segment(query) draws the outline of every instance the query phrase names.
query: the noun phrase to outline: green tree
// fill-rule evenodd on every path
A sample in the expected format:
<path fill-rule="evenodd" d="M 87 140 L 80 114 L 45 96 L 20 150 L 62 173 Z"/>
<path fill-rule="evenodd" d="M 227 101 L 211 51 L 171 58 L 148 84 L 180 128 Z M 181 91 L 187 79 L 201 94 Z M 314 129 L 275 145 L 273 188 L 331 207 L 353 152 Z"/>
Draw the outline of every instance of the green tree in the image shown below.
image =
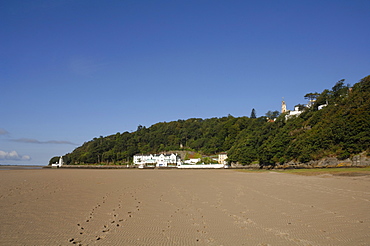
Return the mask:
<path fill-rule="evenodd" d="M 313 101 L 317 99 L 317 97 L 321 94 L 316 92 L 314 93 L 307 93 L 304 97 L 306 100 Z"/>
<path fill-rule="evenodd" d="M 49 165 L 56 163 L 59 161 L 60 156 L 55 156 L 51 158 L 49 162 Z"/>
<path fill-rule="evenodd" d="M 270 119 L 274 119 L 278 117 L 280 114 L 280 112 L 275 110 L 276 111 L 271 111 L 269 110 L 265 115 L 266 117 Z"/>
<path fill-rule="evenodd" d="M 253 119 L 257 118 L 255 109 L 253 108 L 251 112 L 251 114 L 250 118 Z"/>

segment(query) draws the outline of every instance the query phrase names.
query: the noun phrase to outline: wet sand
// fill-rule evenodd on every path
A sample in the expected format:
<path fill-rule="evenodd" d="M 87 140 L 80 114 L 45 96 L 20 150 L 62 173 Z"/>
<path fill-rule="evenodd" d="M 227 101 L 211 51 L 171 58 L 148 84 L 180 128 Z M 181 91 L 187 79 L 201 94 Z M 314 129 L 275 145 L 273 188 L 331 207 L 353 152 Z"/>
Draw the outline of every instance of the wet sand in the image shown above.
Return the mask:
<path fill-rule="evenodd" d="M 0 170 L 0 245 L 370 245 L 370 177 L 302 176 L 272 172 L 258 173 L 248 173 L 231 170 L 85 170 L 44 169 L 40 170 Z"/>

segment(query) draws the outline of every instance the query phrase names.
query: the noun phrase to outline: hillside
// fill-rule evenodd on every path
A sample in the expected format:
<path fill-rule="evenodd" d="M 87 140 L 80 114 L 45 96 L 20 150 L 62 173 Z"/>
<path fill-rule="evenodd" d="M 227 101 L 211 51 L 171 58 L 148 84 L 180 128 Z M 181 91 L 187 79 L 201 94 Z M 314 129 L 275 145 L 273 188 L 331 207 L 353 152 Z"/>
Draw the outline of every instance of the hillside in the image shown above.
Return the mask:
<path fill-rule="evenodd" d="M 224 151 L 228 152 L 229 161 L 244 164 L 258 163 L 262 165 L 280 164 L 294 161 L 304 163 L 326 157 L 336 157 L 340 159 L 344 159 L 364 151 L 370 152 L 370 76 L 367 76 L 351 87 L 344 84 L 343 80 L 335 84 L 331 90 L 327 89 L 320 93 L 310 93 L 305 96 L 317 99 L 310 108 L 305 108 L 299 116 L 294 116 L 287 119 L 286 114 L 282 114 L 273 122 L 268 121 L 266 117 L 253 118 L 228 116 L 228 117 L 204 119 L 196 118 L 191 119 L 157 123 L 149 127 L 139 126 L 135 132 L 126 132 L 104 137 L 95 138 L 85 143 L 64 157 L 66 164 L 93 164 L 97 163 L 116 164 L 130 163 L 133 155 L 139 153 L 153 153 L 186 150 L 199 152 L 205 155 L 210 155 Z M 318 106 L 328 103 L 327 106 L 318 111 Z M 56 157 L 54 157 L 50 160 L 51 164 Z"/>

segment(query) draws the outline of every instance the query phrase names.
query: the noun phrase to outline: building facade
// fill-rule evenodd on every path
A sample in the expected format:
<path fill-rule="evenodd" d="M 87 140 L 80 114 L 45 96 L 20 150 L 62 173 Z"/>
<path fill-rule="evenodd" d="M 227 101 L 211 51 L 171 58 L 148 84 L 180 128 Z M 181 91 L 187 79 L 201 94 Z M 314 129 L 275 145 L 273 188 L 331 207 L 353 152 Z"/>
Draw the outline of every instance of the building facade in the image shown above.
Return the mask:
<path fill-rule="evenodd" d="M 226 159 L 228 158 L 227 153 L 219 153 L 218 156 L 218 163 L 221 164 L 227 164 L 227 163 Z"/>
<path fill-rule="evenodd" d="M 181 157 L 176 154 L 154 154 L 146 155 L 138 154 L 133 156 L 133 161 L 135 165 L 153 166 L 160 167 L 166 167 L 170 165 L 181 165 Z"/>

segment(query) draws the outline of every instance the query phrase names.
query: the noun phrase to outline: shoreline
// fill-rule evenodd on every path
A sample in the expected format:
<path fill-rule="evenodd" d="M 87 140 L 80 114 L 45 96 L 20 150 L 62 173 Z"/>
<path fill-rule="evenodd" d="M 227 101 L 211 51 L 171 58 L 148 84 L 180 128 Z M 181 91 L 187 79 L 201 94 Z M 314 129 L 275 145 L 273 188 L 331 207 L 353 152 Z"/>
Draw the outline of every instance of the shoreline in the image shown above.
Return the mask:
<path fill-rule="evenodd" d="M 18 170 L 35 169 L 42 169 L 46 166 L 40 165 L 0 165 L 0 170 Z"/>
<path fill-rule="evenodd" d="M 352 166 L 330 167 L 317 167 L 305 168 L 301 167 L 293 168 L 295 167 L 285 168 L 261 168 L 253 166 L 244 166 L 236 167 L 220 168 L 204 167 L 200 168 L 194 167 L 195 168 L 187 167 L 186 169 L 180 168 L 176 166 L 170 167 L 148 167 L 138 168 L 137 166 L 129 165 L 131 166 L 123 165 L 63 165 L 57 168 L 51 166 L 50 164 L 46 166 L 36 166 L 48 169 L 60 169 L 58 168 L 67 169 L 136 169 L 140 170 L 144 169 L 149 170 L 155 170 L 153 169 L 160 170 L 240 170 L 263 171 L 275 171 L 280 172 L 298 170 L 308 170 L 306 171 L 315 170 L 336 170 L 334 169 L 342 170 L 346 170 L 355 169 L 359 170 L 364 169 L 369 169 L 370 171 L 370 166 Z"/>

